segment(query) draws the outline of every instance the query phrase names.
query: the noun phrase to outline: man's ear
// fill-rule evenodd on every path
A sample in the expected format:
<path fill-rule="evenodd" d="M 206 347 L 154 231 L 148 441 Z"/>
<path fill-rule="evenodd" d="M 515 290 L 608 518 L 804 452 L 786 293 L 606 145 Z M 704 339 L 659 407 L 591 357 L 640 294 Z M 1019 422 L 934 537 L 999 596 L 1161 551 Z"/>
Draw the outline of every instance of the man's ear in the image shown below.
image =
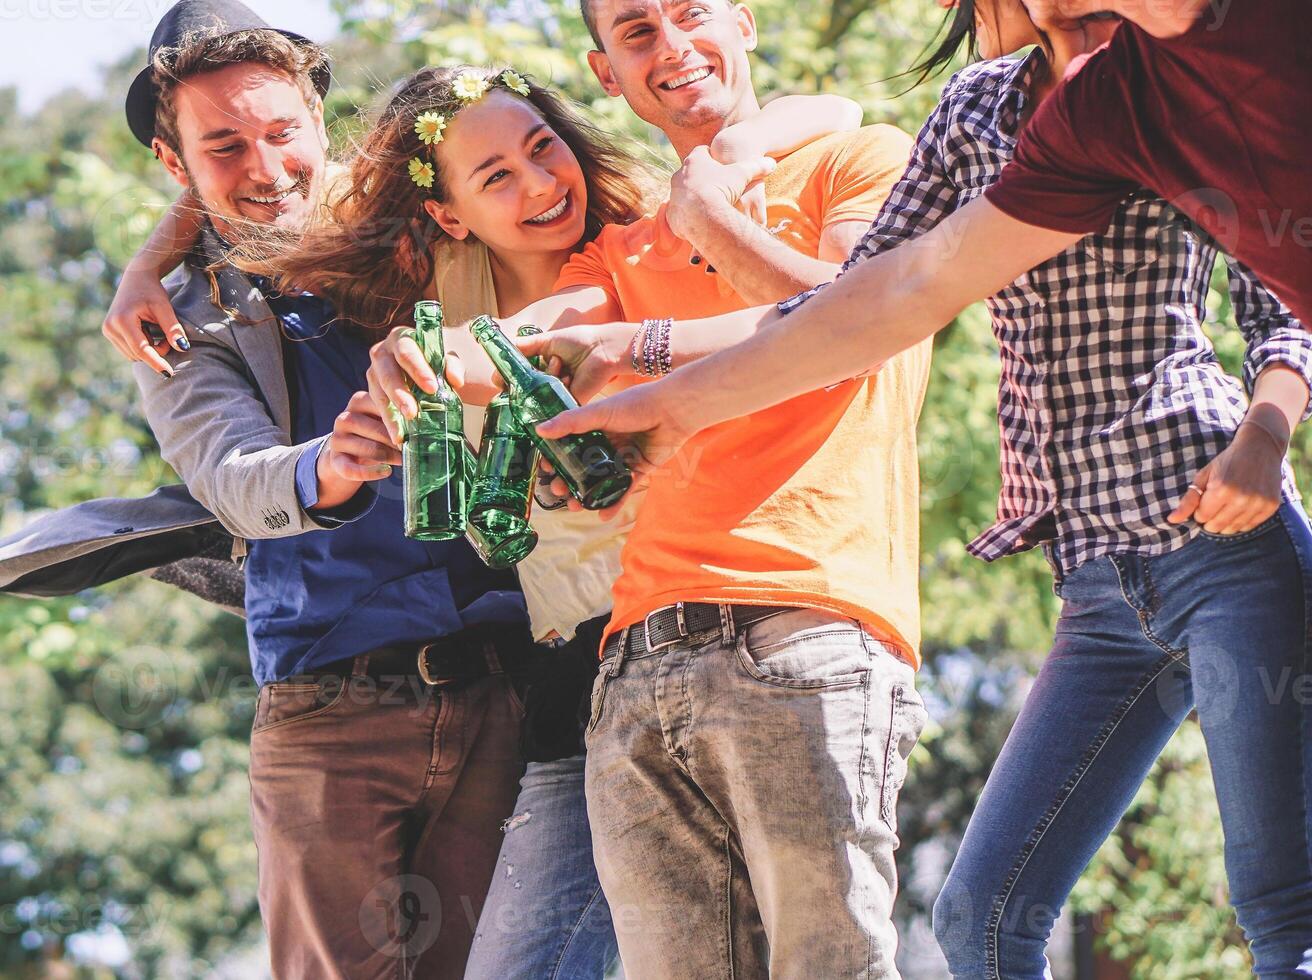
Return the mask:
<path fill-rule="evenodd" d="M 315 123 L 320 144 L 326 153 L 329 145 L 324 118 L 324 107 L 322 99 L 316 94 L 310 107 L 311 115 Z"/>
<path fill-rule="evenodd" d="M 622 93 L 613 73 L 608 56 L 600 50 L 593 50 L 588 52 L 588 63 L 606 94 L 613 98 L 620 97 Z"/>
<path fill-rule="evenodd" d="M 735 14 L 738 27 L 745 42 L 745 49 L 750 52 L 756 50 L 758 43 L 758 37 L 757 28 L 753 12 L 746 4 L 738 3 L 735 7 Z"/>
<path fill-rule="evenodd" d="M 433 199 L 426 199 L 423 203 L 424 210 L 439 226 L 444 232 L 454 240 L 463 241 L 470 235 L 470 229 L 453 214 L 449 207 Z"/>
<path fill-rule="evenodd" d="M 191 182 L 184 164 L 179 154 L 156 136 L 152 141 L 152 147 L 157 157 L 174 180 L 185 189 L 190 187 Z"/>

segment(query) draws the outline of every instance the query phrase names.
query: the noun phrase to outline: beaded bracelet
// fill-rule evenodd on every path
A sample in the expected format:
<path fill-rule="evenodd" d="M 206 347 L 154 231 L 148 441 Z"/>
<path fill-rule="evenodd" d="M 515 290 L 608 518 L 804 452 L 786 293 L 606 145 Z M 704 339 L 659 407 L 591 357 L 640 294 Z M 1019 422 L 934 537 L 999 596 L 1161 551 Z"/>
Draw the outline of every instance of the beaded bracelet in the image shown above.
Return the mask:
<path fill-rule="evenodd" d="M 669 374 L 672 370 L 672 359 L 670 337 L 673 323 L 673 319 L 664 319 L 659 354 L 659 370 L 662 377 Z"/>
<path fill-rule="evenodd" d="M 669 336 L 673 321 L 669 318 L 644 320 L 642 327 L 642 365 L 639 373 L 646 377 L 659 377 L 669 373 L 671 369 L 671 361 L 669 347 Z"/>

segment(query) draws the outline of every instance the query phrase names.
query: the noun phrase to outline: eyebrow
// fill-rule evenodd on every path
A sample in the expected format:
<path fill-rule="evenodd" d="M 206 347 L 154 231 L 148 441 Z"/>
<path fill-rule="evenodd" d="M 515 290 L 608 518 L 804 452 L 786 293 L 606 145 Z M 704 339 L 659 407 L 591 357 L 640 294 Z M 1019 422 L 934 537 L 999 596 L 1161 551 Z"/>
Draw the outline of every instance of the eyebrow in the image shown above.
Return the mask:
<path fill-rule="evenodd" d="M 230 138 L 238 134 L 238 129 L 231 127 L 210 131 L 199 138 L 201 142 L 213 141 Z M 284 127 L 297 121 L 295 117 L 280 117 L 269 122 L 269 128 Z"/>
<path fill-rule="evenodd" d="M 470 176 L 471 180 L 481 172 L 503 161 L 505 156 L 501 154 L 495 154 L 486 160 L 471 171 Z M 524 142 L 527 142 L 547 127 L 545 122 L 540 122 L 528 131 L 524 137 Z"/>
<path fill-rule="evenodd" d="M 645 6 L 634 6 L 626 9 L 617 14 L 611 25 L 612 32 L 616 29 L 627 23 L 644 19 L 647 17 L 648 11 Z"/>

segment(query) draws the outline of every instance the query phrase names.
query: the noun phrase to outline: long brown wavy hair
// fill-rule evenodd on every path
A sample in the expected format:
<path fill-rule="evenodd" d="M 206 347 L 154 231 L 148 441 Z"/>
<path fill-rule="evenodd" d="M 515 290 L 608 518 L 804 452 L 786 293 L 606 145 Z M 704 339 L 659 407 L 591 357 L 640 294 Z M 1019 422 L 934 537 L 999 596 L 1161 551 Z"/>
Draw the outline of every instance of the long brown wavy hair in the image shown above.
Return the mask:
<path fill-rule="evenodd" d="M 413 306 L 434 277 L 434 245 L 446 235 L 422 207 L 425 199 L 447 200 L 446 178 L 434 153 L 419 140 L 414 128 L 417 115 L 434 110 L 450 118 L 464 104 L 453 91 L 454 79 L 468 72 L 492 84 L 504 69 L 462 66 L 425 67 L 401 83 L 357 147 L 343 191 L 330 195 L 329 219 L 308 229 L 291 248 L 276 248 L 255 266 L 275 276 L 279 287 L 307 290 L 331 299 L 340 315 L 373 332 L 411 319 Z M 578 158 L 588 194 L 585 233 L 578 247 L 592 240 L 605 224 L 627 224 L 641 216 L 656 184 L 655 169 L 628 152 L 619 141 L 589 123 L 561 97 L 526 78 L 530 93 L 524 97 Z M 409 162 L 416 157 L 432 162 L 436 174 L 431 188 L 419 188 L 409 175 Z"/>

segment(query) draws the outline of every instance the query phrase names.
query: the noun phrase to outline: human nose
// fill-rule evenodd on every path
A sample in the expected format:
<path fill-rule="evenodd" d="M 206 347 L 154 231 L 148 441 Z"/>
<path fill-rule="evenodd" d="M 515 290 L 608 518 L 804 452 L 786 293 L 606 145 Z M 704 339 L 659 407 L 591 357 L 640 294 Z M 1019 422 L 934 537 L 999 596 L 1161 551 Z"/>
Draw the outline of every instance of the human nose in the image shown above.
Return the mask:
<path fill-rule="evenodd" d="M 274 185 L 280 182 L 284 169 L 282 163 L 282 153 L 280 149 L 261 140 L 257 140 L 253 144 L 248 160 L 248 176 L 253 183 L 264 185 Z"/>
<path fill-rule="evenodd" d="M 524 173 L 523 184 L 529 197 L 539 197 L 551 192 L 557 186 L 557 181 L 554 175 L 546 168 L 536 163 L 530 163 Z"/>
<path fill-rule="evenodd" d="M 689 33 L 681 28 L 668 18 L 662 18 L 659 33 L 660 48 L 659 55 L 662 60 L 675 63 L 681 62 L 693 48 L 692 40 Z"/>

